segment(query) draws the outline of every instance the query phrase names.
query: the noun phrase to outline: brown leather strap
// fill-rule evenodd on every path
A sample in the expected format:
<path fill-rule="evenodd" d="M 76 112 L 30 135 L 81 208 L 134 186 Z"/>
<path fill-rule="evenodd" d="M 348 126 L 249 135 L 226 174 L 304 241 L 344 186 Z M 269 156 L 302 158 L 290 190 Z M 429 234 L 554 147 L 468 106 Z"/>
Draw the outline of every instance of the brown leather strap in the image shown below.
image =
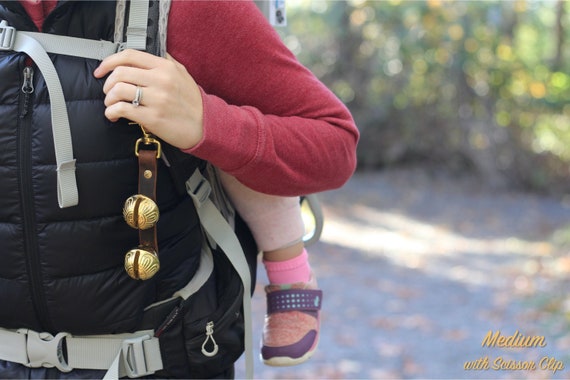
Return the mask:
<path fill-rule="evenodd" d="M 156 202 L 157 165 L 157 150 L 140 149 L 138 154 L 139 166 L 139 193 L 151 199 Z M 154 226 L 145 230 L 139 229 L 139 238 L 140 246 L 153 248 L 157 254 L 158 252 L 157 235 L 156 224 Z"/>

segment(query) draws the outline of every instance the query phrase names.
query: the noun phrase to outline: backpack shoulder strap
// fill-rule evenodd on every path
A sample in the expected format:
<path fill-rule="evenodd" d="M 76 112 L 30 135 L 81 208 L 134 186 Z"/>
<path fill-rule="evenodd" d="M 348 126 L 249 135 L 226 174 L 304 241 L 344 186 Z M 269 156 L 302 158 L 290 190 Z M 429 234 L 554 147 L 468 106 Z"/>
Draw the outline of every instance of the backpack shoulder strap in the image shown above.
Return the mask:
<path fill-rule="evenodd" d="M 118 0 L 116 3 L 116 14 L 115 19 L 114 42 L 121 44 L 126 48 L 131 48 L 139 50 L 143 50 L 155 55 L 162 56 L 166 56 L 166 31 L 171 2 L 170 0 L 132 0 L 127 2 L 127 0 Z"/>

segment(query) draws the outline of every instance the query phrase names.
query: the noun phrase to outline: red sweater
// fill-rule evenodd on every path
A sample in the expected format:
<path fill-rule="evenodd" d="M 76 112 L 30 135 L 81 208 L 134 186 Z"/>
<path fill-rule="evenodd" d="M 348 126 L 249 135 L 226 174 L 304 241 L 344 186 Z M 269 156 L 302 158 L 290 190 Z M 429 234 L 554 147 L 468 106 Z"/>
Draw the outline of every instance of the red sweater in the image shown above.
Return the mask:
<path fill-rule="evenodd" d="M 311 72 L 301 65 L 281 41 L 279 36 L 253 3 L 248 1 L 173 1 L 169 18 L 167 50 L 173 57 L 184 65 L 202 89 L 204 113 L 204 136 L 201 142 L 187 152 L 210 162 L 237 178 L 252 189 L 270 194 L 291 196 L 322 191 L 338 187 L 345 183 L 354 171 L 356 160 L 355 156 L 358 131 L 348 110 Z M 41 27 L 42 19 L 37 15 L 45 15 L 53 9 L 33 0 L 25 5 L 28 12 L 33 15 L 37 25 Z"/>

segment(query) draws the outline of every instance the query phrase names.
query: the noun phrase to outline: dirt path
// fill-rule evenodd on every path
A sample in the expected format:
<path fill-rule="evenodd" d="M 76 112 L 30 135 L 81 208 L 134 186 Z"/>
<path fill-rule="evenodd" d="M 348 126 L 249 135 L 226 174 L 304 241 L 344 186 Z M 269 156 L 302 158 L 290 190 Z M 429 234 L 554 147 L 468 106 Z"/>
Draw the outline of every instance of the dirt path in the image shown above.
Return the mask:
<path fill-rule="evenodd" d="M 342 189 L 320 195 L 327 221 L 321 242 L 311 248 L 312 262 L 324 292 L 323 330 L 319 350 L 308 363 L 290 368 L 270 368 L 256 361 L 256 379 L 304 379 L 459 378 L 570 378 L 570 301 L 566 297 L 570 288 L 570 255 L 552 244 L 552 233 L 565 225 L 570 225 L 570 205 L 526 194 L 499 192 L 484 188 L 472 179 L 455 179 L 440 175 L 429 175 L 419 170 L 402 170 L 371 174 L 358 174 Z M 543 338 L 544 347 L 521 348 L 481 347 L 488 332 L 511 336 L 518 332 L 519 336 Z M 262 286 L 267 280 L 260 270 L 254 302 L 255 347 L 258 343 L 265 304 Z M 243 377 L 243 361 L 237 365 L 236 377 Z M 526 369 L 512 369 L 513 364 Z"/>

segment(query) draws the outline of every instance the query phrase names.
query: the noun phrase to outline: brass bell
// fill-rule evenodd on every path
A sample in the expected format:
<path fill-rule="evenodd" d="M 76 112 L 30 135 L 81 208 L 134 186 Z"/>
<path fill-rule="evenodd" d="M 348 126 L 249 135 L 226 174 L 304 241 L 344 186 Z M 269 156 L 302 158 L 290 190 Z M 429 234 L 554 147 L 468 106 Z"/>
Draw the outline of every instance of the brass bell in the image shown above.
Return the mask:
<path fill-rule="evenodd" d="M 140 194 L 138 194 L 130 197 L 126 200 L 123 209 L 123 216 L 128 225 L 132 227 L 132 228 L 144 230 L 153 227 L 159 219 L 159 209 L 155 202 L 150 198 Z"/>
<path fill-rule="evenodd" d="M 124 264 L 127 274 L 132 278 L 138 280 L 147 280 L 154 276 L 158 271 L 160 267 L 160 264 L 158 256 L 151 247 L 138 247 L 127 252 Z"/>

